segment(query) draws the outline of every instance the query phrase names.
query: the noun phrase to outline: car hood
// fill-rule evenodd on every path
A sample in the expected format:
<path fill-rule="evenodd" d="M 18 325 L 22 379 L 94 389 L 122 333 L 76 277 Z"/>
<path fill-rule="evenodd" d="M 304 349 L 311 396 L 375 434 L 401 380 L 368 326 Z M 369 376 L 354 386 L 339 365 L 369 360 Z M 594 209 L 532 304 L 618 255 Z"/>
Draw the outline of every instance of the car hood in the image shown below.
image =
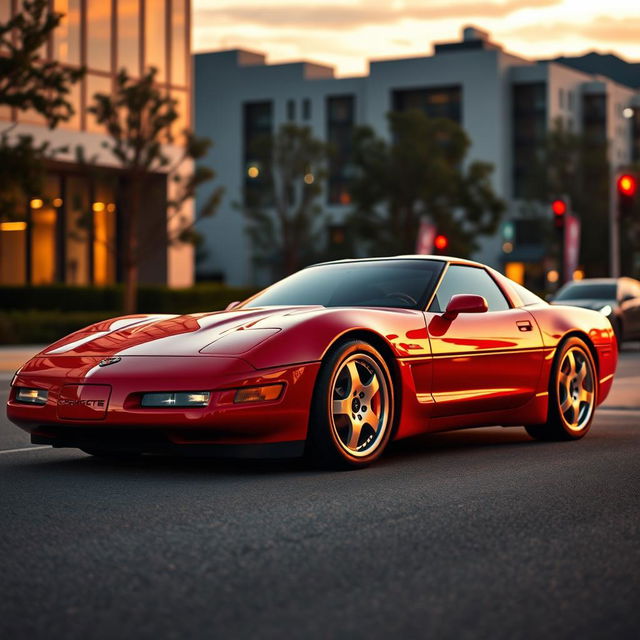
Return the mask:
<path fill-rule="evenodd" d="M 587 299 L 577 299 L 573 300 L 562 300 L 552 301 L 553 305 L 572 306 L 579 307 L 598 311 L 607 305 L 611 306 L 612 310 L 616 308 L 617 304 L 615 300 Z"/>
<path fill-rule="evenodd" d="M 150 356 L 241 355 L 288 326 L 295 323 L 298 318 L 326 311 L 324 307 L 316 306 L 292 307 L 267 307 L 182 315 L 139 315 L 117 318 L 98 323 L 66 337 L 43 350 L 38 356 Z"/>

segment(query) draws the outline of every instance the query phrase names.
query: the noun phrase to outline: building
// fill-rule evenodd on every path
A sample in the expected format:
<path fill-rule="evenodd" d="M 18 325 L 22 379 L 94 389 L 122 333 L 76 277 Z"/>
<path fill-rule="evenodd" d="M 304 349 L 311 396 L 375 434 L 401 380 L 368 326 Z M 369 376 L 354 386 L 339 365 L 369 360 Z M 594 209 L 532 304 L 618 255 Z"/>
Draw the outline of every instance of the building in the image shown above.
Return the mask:
<path fill-rule="evenodd" d="M 52 6 L 65 16 L 46 47 L 45 56 L 71 66 L 83 65 L 88 69 L 85 78 L 73 87 L 71 98 L 75 113 L 71 120 L 50 131 L 37 114 L 4 108 L 0 112 L 0 131 L 15 123 L 12 135 L 31 134 L 37 143 L 48 139 L 54 147 L 69 146 L 69 152 L 57 155 L 49 165 L 44 192 L 32 194 L 25 204 L 23 219 L 0 222 L 0 284 L 22 284 L 43 285 L 57 282 L 78 285 L 105 285 L 119 281 L 122 271 L 122 254 L 120 233 L 123 211 L 121 178 L 109 151 L 103 148 L 104 133 L 87 110 L 95 93 L 111 92 L 117 71 L 124 68 L 134 77 L 150 66 L 158 68 L 159 85 L 177 100 L 181 120 L 176 125 L 176 131 L 189 125 L 191 105 L 190 0 L 52 0 Z M 141 282 L 185 286 L 193 283 L 193 249 L 187 246 L 166 248 L 163 239 L 145 248 L 145 258 L 140 264 Z M 166 236 L 167 222 L 167 202 L 171 189 L 164 174 L 157 174 L 149 194 L 141 238 L 153 226 Z M 18 0 L 4 0 L 0 5 L 0 21 L 5 22 L 20 6 Z M 76 146 L 82 146 L 89 165 L 77 164 Z M 174 145 L 165 149 L 173 157 L 178 157 L 182 149 Z"/>
<path fill-rule="evenodd" d="M 484 32 L 472 27 L 464 29 L 462 41 L 435 45 L 433 56 L 371 61 L 368 76 L 336 79 L 332 68 L 314 63 L 267 64 L 263 54 L 242 50 L 217 51 L 195 55 L 195 126 L 197 133 L 211 138 L 216 143 L 209 160 L 226 190 L 226 198 L 216 216 L 201 225 L 208 251 L 197 271 L 203 276 L 220 272 L 230 284 L 245 284 L 260 278 L 251 269 L 250 250 L 244 228 L 245 222 L 234 203 L 242 202 L 244 186 L 251 181 L 251 142 L 254 135 L 275 130 L 287 120 L 309 125 L 316 137 L 330 141 L 341 151 L 331 162 L 323 205 L 335 221 L 348 212 L 348 141 L 355 125 L 370 125 L 380 136 L 388 136 L 386 114 L 391 110 L 422 108 L 428 115 L 448 117 L 463 125 L 472 142 L 468 159 L 488 161 L 494 165 L 493 185 L 498 194 L 508 202 L 511 234 L 522 239 L 513 255 L 504 254 L 502 235 L 483 240 L 483 246 L 475 258 L 506 271 L 516 279 L 523 280 L 524 264 L 533 278 L 542 277 L 543 244 L 518 216 L 518 204 L 526 163 L 535 144 L 542 139 L 556 118 L 563 118 L 567 126 L 577 131 L 585 127 L 597 128 L 611 143 L 612 160 L 620 166 L 631 161 L 634 144 L 637 153 L 640 134 L 638 127 L 638 90 L 555 62 L 535 62 L 506 52 Z"/>

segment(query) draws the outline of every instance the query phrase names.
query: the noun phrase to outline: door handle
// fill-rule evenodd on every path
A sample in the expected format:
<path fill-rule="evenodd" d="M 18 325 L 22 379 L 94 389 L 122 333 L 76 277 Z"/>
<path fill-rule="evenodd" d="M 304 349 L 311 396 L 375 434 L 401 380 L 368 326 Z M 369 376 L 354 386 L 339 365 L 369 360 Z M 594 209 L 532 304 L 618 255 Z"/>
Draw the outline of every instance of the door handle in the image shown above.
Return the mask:
<path fill-rule="evenodd" d="M 523 332 L 527 332 L 532 331 L 532 325 L 530 321 L 517 321 L 516 325 L 517 324 L 519 331 Z"/>

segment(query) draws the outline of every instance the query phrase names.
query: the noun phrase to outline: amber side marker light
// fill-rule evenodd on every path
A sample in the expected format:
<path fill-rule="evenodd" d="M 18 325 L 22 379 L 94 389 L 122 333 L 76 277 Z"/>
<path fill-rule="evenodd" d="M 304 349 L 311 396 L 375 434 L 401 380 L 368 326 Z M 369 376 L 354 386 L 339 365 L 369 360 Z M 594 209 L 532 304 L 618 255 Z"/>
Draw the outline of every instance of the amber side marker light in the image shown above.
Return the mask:
<path fill-rule="evenodd" d="M 277 400 L 281 395 L 284 388 L 283 383 L 263 386 L 242 388 L 237 390 L 234 399 L 234 403 L 247 403 Z"/>

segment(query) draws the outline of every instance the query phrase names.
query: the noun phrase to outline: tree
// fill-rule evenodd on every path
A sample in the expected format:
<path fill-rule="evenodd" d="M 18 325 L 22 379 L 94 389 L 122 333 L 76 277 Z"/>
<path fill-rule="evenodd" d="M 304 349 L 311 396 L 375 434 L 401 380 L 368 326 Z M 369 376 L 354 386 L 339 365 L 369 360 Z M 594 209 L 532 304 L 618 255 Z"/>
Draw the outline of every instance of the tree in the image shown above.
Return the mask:
<path fill-rule="evenodd" d="M 213 215 L 222 196 L 221 187 L 214 189 L 194 218 L 190 220 L 183 210 L 185 203 L 193 198 L 198 187 L 216 176 L 210 168 L 198 164 L 191 170 L 192 164 L 205 156 L 212 143 L 207 139 L 197 137 L 189 130 L 181 131 L 180 153 L 174 158 L 166 146 L 176 142 L 175 122 L 179 116 L 176 110 L 176 102 L 155 84 L 156 69 L 151 68 L 141 79 L 131 79 L 125 70 L 119 72 L 113 94 L 95 94 L 93 106 L 89 110 L 105 128 L 110 140 L 104 144 L 119 164 L 126 190 L 123 237 L 124 254 L 123 261 L 125 292 L 124 306 L 126 314 L 136 311 L 139 267 L 147 248 L 154 244 L 161 243 L 166 246 L 182 242 L 197 242 L 196 223 L 199 219 Z M 153 176 L 158 173 L 166 174 L 169 187 L 168 217 L 155 226 L 143 217 L 145 199 Z"/>
<path fill-rule="evenodd" d="M 250 173 L 245 190 L 242 210 L 248 221 L 247 231 L 252 243 L 254 261 L 259 265 L 271 265 L 274 278 L 290 274 L 312 261 L 323 219 L 321 207 L 316 202 L 326 175 L 324 167 L 329 151 L 328 145 L 314 138 L 309 127 L 288 123 L 282 125 L 275 135 L 259 138 L 252 149 L 253 155 L 263 161 L 247 168 Z"/>
<path fill-rule="evenodd" d="M 542 144 L 530 158 L 527 180 L 524 185 L 524 210 L 536 215 L 551 231 L 551 216 L 548 204 L 555 198 L 565 195 L 570 197 L 572 209 L 581 219 L 581 238 L 580 261 L 589 277 L 608 275 L 608 225 L 610 169 L 607 157 L 607 141 L 585 133 L 572 132 L 565 127 L 562 118 L 557 118 Z"/>
<path fill-rule="evenodd" d="M 0 106 L 15 108 L 21 111 L 32 110 L 43 117 L 49 128 L 53 129 L 59 122 L 68 120 L 74 113 L 73 107 L 68 100 L 71 85 L 78 81 L 84 73 L 84 69 L 70 69 L 55 61 L 44 60 L 41 56 L 42 49 L 64 15 L 51 11 L 49 0 L 25 0 L 22 4 L 22 10 L 5 23 L 0 23 Z M 0 217 L 12 218 L 22 209 L 27 198 L 40 190 L 45 173 L 45 162 L 64 148 L 52 148 L 48 142 L 35 144 L 32 136 L 26 135 L 10 136 L 15 125 L 11 125 L 0 134 Z"/>
<path fill-rule="evenodd" d="M 493 168 L 489 163 L 474 161 L 464 168 L 464 161 L 471 142 L 459 125 L 449 119 L 429 118 L 423 112 L 415 110 L 388 114 L 391 143 L 377 137 L 371 128 L 363 127 L 356 130 L 354 144 L 354 166 L 356 175 L 350 190 L 354 209 L 350 222 L 351 233 L 363 240 L 373 254 L 414 253 L 420 219 L 427 216 L 449 240 L 449 250 L 453 255 L 467 256 L 477 247 L 476 238 L 481 235 L 494 233 L 505 205 L 493 191 L 490 180 Z"/>

